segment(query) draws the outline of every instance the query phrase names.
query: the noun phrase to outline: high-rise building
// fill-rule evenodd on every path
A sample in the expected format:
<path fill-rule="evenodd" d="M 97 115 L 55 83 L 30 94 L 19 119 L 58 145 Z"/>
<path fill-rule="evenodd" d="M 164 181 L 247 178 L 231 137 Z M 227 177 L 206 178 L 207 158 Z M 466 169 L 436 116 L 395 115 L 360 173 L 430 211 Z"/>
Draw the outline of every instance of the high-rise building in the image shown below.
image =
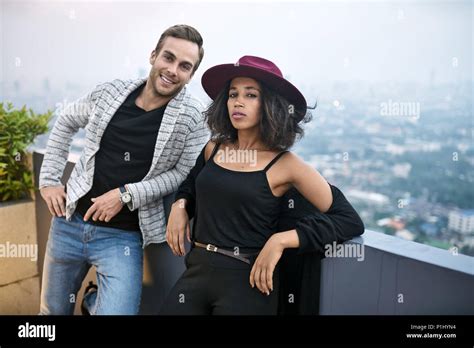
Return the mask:
<path fill-rule="evenodd" d="M 470 209 L 468 210 L 454 210 L 449 213 L 448 228 L 453 230 L 464 234 L 468 234 L 474 232 L 474 209 Z"/>

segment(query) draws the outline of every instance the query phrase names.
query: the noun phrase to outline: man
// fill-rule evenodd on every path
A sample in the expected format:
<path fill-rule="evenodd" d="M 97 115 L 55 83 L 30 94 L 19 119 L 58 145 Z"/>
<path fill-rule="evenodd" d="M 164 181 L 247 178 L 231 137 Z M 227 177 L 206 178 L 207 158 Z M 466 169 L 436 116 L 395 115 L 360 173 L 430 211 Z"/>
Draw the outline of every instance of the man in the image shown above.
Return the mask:
<path fill-rule="evenodd" d="M 143 249 L 147 244 L 164 242 L 166 229 L 163 197 L 175 191 L 188 174 L 209 136 L 202 114 L 202 105 L 187 92 L 185 86 L 191 80 L 203 57 L 202 37 L 196 29 L 185 25 L 177 25 L 167 29 L 161 36 L 149 59 L 152 66 L 148 78 L 134 81 L 115 80 L 98 86 L 89 94 L 57 112 L 57 120 L 50 135 L 40 174 L 40 191 L 53 216 L 44 265 L 40 314 L 73 314 L 76 295 L 90 266 L 95 266 L 97 271 L 98 290 L 95 300 L 87 306 L 91 314 L 137 314 L 140 302 L 143 268 Z M 81 127 L 86 129 L 86 143 L 80 158 L 73 171 L 65 189 L 60 180 L 65 166 L 72 137 Z"/>

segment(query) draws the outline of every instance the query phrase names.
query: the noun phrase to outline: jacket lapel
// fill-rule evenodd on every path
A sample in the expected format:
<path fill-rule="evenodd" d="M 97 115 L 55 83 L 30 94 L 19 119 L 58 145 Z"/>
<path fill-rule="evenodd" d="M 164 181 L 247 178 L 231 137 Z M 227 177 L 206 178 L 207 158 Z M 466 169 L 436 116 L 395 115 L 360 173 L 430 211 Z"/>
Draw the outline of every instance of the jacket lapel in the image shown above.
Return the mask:
<path fill-rule="evenodd" d="M 96 144 L 100 144 L 103 134 L 108 124 L 113 116 L 129 95 L 137 88 L 147 80 L 145 79 L 139 79 L 134 81 L 123 88 L 108 105 L 107 109 L 104 112 L 100 120 L 97 131 L 96 136 Z"/>
<path fill-rule="evenodd" d="M 186 93 L 186 87 L 184 87 L 176 96 L 169 101 L 164 113 L 155 145 L 154 155 L 150 169 L 144 179 L 148 179 L 153 174 L 154 170 L 158 163 L 164 148 L 174 130 L 174 127 L 183 107 L 183 103 Z M 129 95 L 142 84 L 146 82 L 147 79 L 138 79 L 123 88 L 115 97 L 112 102 L 108 102 L 108 106 L 101 117 L 96 134 L 96 138 L 97 150 L 98 150 L 101 139 L 110 120 Z"/>
<path fill-rule="evenodd" d="M 153 174 L 154 170 L 158 163 L 165 146 L 174 130 L 175 125 L 183 107 L 183 103 L 186 93 L 186 87 L 184 87 L 174 98 L 170 100 L 165 110 L 158 134 L 156 143 L 155 148 L 152 164 L 149 171 L 143 180 L 147 179 Z"/>

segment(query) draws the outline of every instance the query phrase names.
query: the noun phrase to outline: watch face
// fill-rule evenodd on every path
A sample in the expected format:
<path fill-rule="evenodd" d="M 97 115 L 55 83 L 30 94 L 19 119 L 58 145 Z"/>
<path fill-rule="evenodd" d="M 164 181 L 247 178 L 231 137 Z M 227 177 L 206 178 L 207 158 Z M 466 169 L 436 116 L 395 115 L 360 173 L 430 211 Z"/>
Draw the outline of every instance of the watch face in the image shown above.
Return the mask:
<path fill-rule="evenodd" d="M 125 203 L 129 203 L 131 201 L 131 197 L 130 193 L 126 192 L 122 195 L 122 201 Z"/>

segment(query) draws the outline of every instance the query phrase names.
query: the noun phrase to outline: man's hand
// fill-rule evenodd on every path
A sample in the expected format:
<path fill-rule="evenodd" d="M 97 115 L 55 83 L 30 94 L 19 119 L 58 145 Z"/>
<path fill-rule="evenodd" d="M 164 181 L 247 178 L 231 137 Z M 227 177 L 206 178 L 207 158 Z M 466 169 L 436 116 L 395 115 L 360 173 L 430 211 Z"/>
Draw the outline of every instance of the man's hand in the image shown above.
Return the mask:
<path fill-rule="evenodd" d="M 178 256 L 182 256 L 185 254 L 184 237 L 186 233 L 189 242 L 191 242 L 190 237 L 190 229 L 189 218 L 185 207 L 186 201 L 185 199 L 181 199 L 173 203 L 171 211 L 169 216 L 166 233 L 166 239 L 174 255 Z"/>
<path fill-rule="evenodd" d="M 50 212 L 54 216 L 61 217 L 66 215 L 65 203 L 66 199 L 66 193 L 63 185 L 57 186 L 44 187 L 40 189 L 40 193 L 42 197 L 46 203 Z"/>
<path fill-rule="evenodd" d="M 271 290 L 273 292 L 273 274 L 276 266 L 281 257 L 285 247 L 280 237 L 281 233 L 276 233 L 269 238 L 255 261 L 250 274 L 250 284 L 252 288 L 256 285 L 261 292 L 269 295 Z"/>
<path fill-rule="evenodd" d="M 123 207 L 120 198 L 120 189 L 116 188 L 98 197 L 92 199 L 93 205 L 89 208 L 84 217 L 84 221 L 88 221 L 91 216 L 94 221 L 102 221 L 109 222 L 114 216 L 120 212 Z"/>

